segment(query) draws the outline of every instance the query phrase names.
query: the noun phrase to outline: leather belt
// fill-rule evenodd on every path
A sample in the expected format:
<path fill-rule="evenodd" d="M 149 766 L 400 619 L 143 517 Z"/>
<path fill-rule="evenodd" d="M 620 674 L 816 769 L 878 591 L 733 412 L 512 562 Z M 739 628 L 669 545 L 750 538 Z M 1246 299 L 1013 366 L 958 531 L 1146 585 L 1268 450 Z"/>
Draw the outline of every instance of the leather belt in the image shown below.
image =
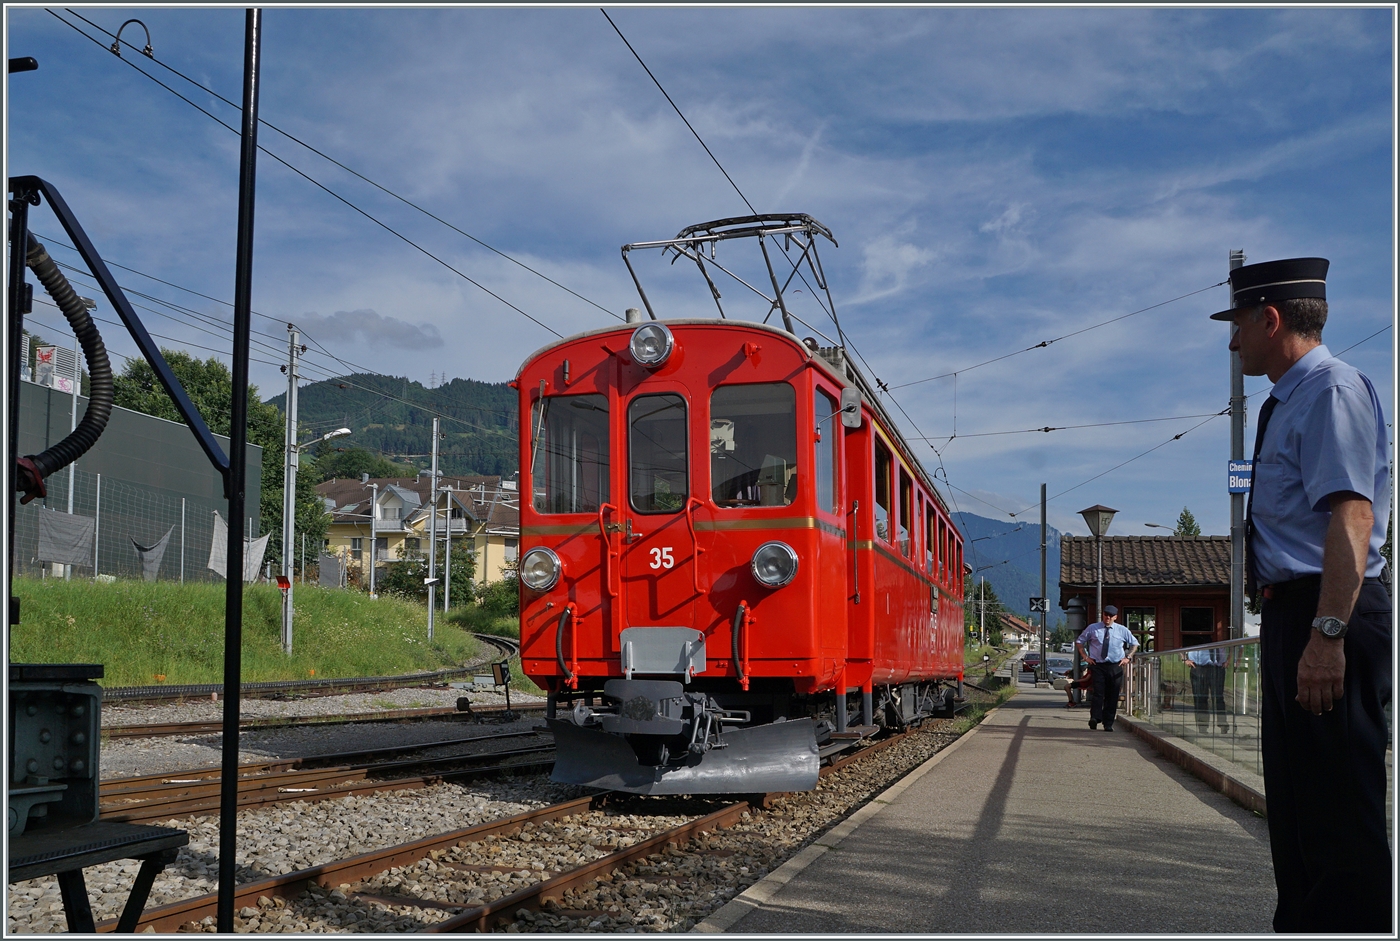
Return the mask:
<path fill-rule="evenodd" d="M 1305 576 L 1287 581 L 1262 586 L 1262 594 L 1264 598 L 1272 600 L 1300 593 L 1319 593 L 1321 585 L 1321 574 Z M 1378 577 L 1365 577 L 1362 584 L 1382 584 L 1382 579 Z"/>

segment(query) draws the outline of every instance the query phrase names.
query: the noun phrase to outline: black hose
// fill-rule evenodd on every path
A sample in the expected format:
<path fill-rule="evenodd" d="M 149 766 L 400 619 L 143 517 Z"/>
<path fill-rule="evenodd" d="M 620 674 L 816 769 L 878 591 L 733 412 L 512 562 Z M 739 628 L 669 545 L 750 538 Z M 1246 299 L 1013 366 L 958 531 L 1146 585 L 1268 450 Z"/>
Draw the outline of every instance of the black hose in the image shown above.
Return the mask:
<path fill-rule="evenodd" d="M 563 635 L 565 623 L 571 617 L 571 609 L 567 606 L 561 614 L 556 627 L 556 653 L 558 664 L 565 677 L 566 682 L 571 682 L 575 680 L 575 674 L 569 670 L 563 655 Z"/>
<path fill-rule="evenodd" d="M 104 343 L 83 302 L 41 243 L 30 234 L 28 243 L 26 261 L 53 300 L 62 311 L 80 343 L 87 363 L 90 381 L 89 400 L 81 421 L 67 437 L 38 455 L 26 456 L 16 477 L 17 489 L 33 496 L 36 491 L 42 492 L 42 480 L 75 461 L 95 445 L 110 418 L 114 397 L 113 375 Z"/>
<path fill-rule="evenodd" d="M 741 663 L 740 646 L 740 629 L 745 619 L 746 607 L 742 601 L 736 610 L 732 626 L 731 634 L 732 656 L 737 678 L 741 681 L 746 679 Z"/>

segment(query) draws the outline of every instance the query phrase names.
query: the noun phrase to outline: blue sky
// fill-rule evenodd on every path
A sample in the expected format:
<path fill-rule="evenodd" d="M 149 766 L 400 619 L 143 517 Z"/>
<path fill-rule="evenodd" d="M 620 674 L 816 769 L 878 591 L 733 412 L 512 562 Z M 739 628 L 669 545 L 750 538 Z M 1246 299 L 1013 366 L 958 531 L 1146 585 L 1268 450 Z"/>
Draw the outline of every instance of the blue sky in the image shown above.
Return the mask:
<path fill-rule="evenodd" d="M 919 454 L 960 510 L 1000 519 L 1031 506 L 1047 482 L 1052 525 L 1083 534 L 1078 509 L 1100 502 L 1120 509 L 1112 533 L 1153 535 L 1188 505 L 1209 534 L 1228 532 L 1228 418 L 1218 418 L 1089 484 L 1070 488 L 1201 423 L 1202 418 L 971 438 L 972 434 L 1215 413 L 1228 404 L 1227 327 L 1205 319 L 1229 301 L 1223 286 L 977 369 L 974 365 L 1210 286 L 1226 278 L 1228 250 L 1243 247 L 1251 262 L 1309 254 L 1330 257 L 1333 319 L 1323 337 L 1335 353 L 1388 326 L 1394 317 L 1394 26 L 1392 9 L 895 8 L 641 9 L 623 6 L 609 12 L 758 211 L 805 211 L 832 228 L 840 245 L 821 253 L 845 332 L 911 418 L 903 433 L 935 438 Z M 267 9 L 261 117 L 615 313 L 639 304 L 618 252 L 622 243 L 668 237 L 687 224 L 748 211 L 596 8 Z M 59 187 L 106 258 L 221 300 L 233 299 L 238 138 L 40 8 L 6 8 L 7 55 L 37 57 L 40 70 L 8 77 L 7 172 L 41 175 Z M 254 280 L 255 340 L 254 380 L 268 396 L 281 392 L 286 320 L 296 322 L 336 357 L 388 374 L 502 381 L 553 335 L 267 157 L 260 158 Z M 261 144 L 563 335 L 616 321 L 264 128 Z M 243 15 L 239 9 L 76 8 L 107 31 L 136 16 L 150 28 L 155 58 L 234 101 L 240 100 Z M 637 268 L 662 316 L 709 315 L 714 309 L 696 274 L 639 253 Z M 1393 402 L 1394 332 L 1389 330 L 1344 354 Z M 122 283 L 225 321 L 230 309 L 120 271 Z M 236 127 L 236 112 L 128 49 L 123 55 Z M 228 350 L 229 342 L 142 310 L 149 329 L 189 344 Z M 39 305 L 34 330 L 52 338 L 59 315 Z M 830 333 L 809 298 L 794 299 L 799 316 Z M 740 317 L 764 313 L 721 284 Z M 311 376 L 343 369 L 325 355 L 313 355 Z M 61 234 L 42 208 L 31 218 L 40 234 Z M 108 328 L 112 349 L 134 354 L 131 342 Z"/>

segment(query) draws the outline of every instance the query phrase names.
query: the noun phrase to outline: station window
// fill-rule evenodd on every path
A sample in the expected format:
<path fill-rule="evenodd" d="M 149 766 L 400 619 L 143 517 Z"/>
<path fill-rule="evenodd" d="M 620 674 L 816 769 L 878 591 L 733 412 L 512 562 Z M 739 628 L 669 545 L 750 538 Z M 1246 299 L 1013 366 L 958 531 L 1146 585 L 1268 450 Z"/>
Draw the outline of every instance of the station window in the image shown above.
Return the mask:
<path fill-rule="evenodd" d="M 1123 607 L 1123 624 L 1133 633 L 1144 652 L 1150 652 L 1156 650 L 1156 608 L 1151 606 Z"/>
<path fill-rule="evenodd" d="M 837 462 L 837 438 L 841 424 L 836 418 L 837 403 L 823 391 L 817 390 L 814 395 L 814 416 L 816 424 L 816 459 L 815 476 L 817 488 L 817 502 L 820 509 L 833 513 L 837 512 L 836 498 Z"/>
<path fill-rule="evenodd" d="M 353 559 L 358 561 L 362 559 L 363 551 L 362 553 L 363 537 L 351 537 L 350 542 L 351 555 Z"/>
<path fill-rule="evenodd" d="M 1180 647 L 1186 647 L 1207 644 L 1214 641 L 1214 609 L 1210 607 L 1181 607 L 1180 612 Z"/>
<path fill-rule="evenodd" d="M 881 442 L 876 441 L 875 448 L 875 526 L 877 535 L 887 542 L 891 540 L 890 523 L 892 490 L 891 485 L 891 472 L 893 464 L 891 453 Z"/>
<path fill-rule="evenodd" d="M 901 553 L 907 557 L 912 557 L 913 495 L 912 481 L 902 466 L 899 471 L 900 488 L 899 495 L 899 508 L 898 545 Z"/>
<path fill-rule="evenodd" d="M 795 391 L 787 382 L 720 386 L 712 393 L 710 405 L 710 445 L 712 498 L 719 507 L 786 506 L 795 500 L 798 483 L 797 429 Z"/>
<path fill-rule="evenodd" d="M 628 407 L 630 500 L 633 508 L 642 513 L 673 513 L 683 509 L 688 495 L 686 404 L 680 396 L 671 393 L 636 397 Z"/>
<path fill-rule="evenodd" d="M 609 438 L 608 401 L 604 395 L 590 394 L 573 396 L 552 396 L 535 403 L 532 416 L 531 475 L 534 508 L 541 513 L 595 513 L 609 498 Z"/>
<path fill-rule="evenodd" d="M 421 556 L 421 541 L 419 538 L 409 537 L 404 539 L 403 550 L 404 557 L 408 558 Z"/>

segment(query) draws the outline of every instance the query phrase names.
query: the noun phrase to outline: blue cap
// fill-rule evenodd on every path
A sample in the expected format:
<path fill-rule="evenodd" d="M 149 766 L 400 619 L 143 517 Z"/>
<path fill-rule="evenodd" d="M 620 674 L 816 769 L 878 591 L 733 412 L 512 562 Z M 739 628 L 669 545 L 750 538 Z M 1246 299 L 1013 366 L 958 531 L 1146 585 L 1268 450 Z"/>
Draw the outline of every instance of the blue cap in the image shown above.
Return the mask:
<path fill-rule="evenodd" d="M 1232 322 L 1238 311 L 1271 302 L 1303 298 L 1326 298 L 1326 277 L 1330 263 L 1326 258 L 1309 257 L 1279 260 L 1243 266 L 1232 271 L 1229 280 L 1232 292 L 1230 309 L 1212 314 L 1210 319 Z"/>

